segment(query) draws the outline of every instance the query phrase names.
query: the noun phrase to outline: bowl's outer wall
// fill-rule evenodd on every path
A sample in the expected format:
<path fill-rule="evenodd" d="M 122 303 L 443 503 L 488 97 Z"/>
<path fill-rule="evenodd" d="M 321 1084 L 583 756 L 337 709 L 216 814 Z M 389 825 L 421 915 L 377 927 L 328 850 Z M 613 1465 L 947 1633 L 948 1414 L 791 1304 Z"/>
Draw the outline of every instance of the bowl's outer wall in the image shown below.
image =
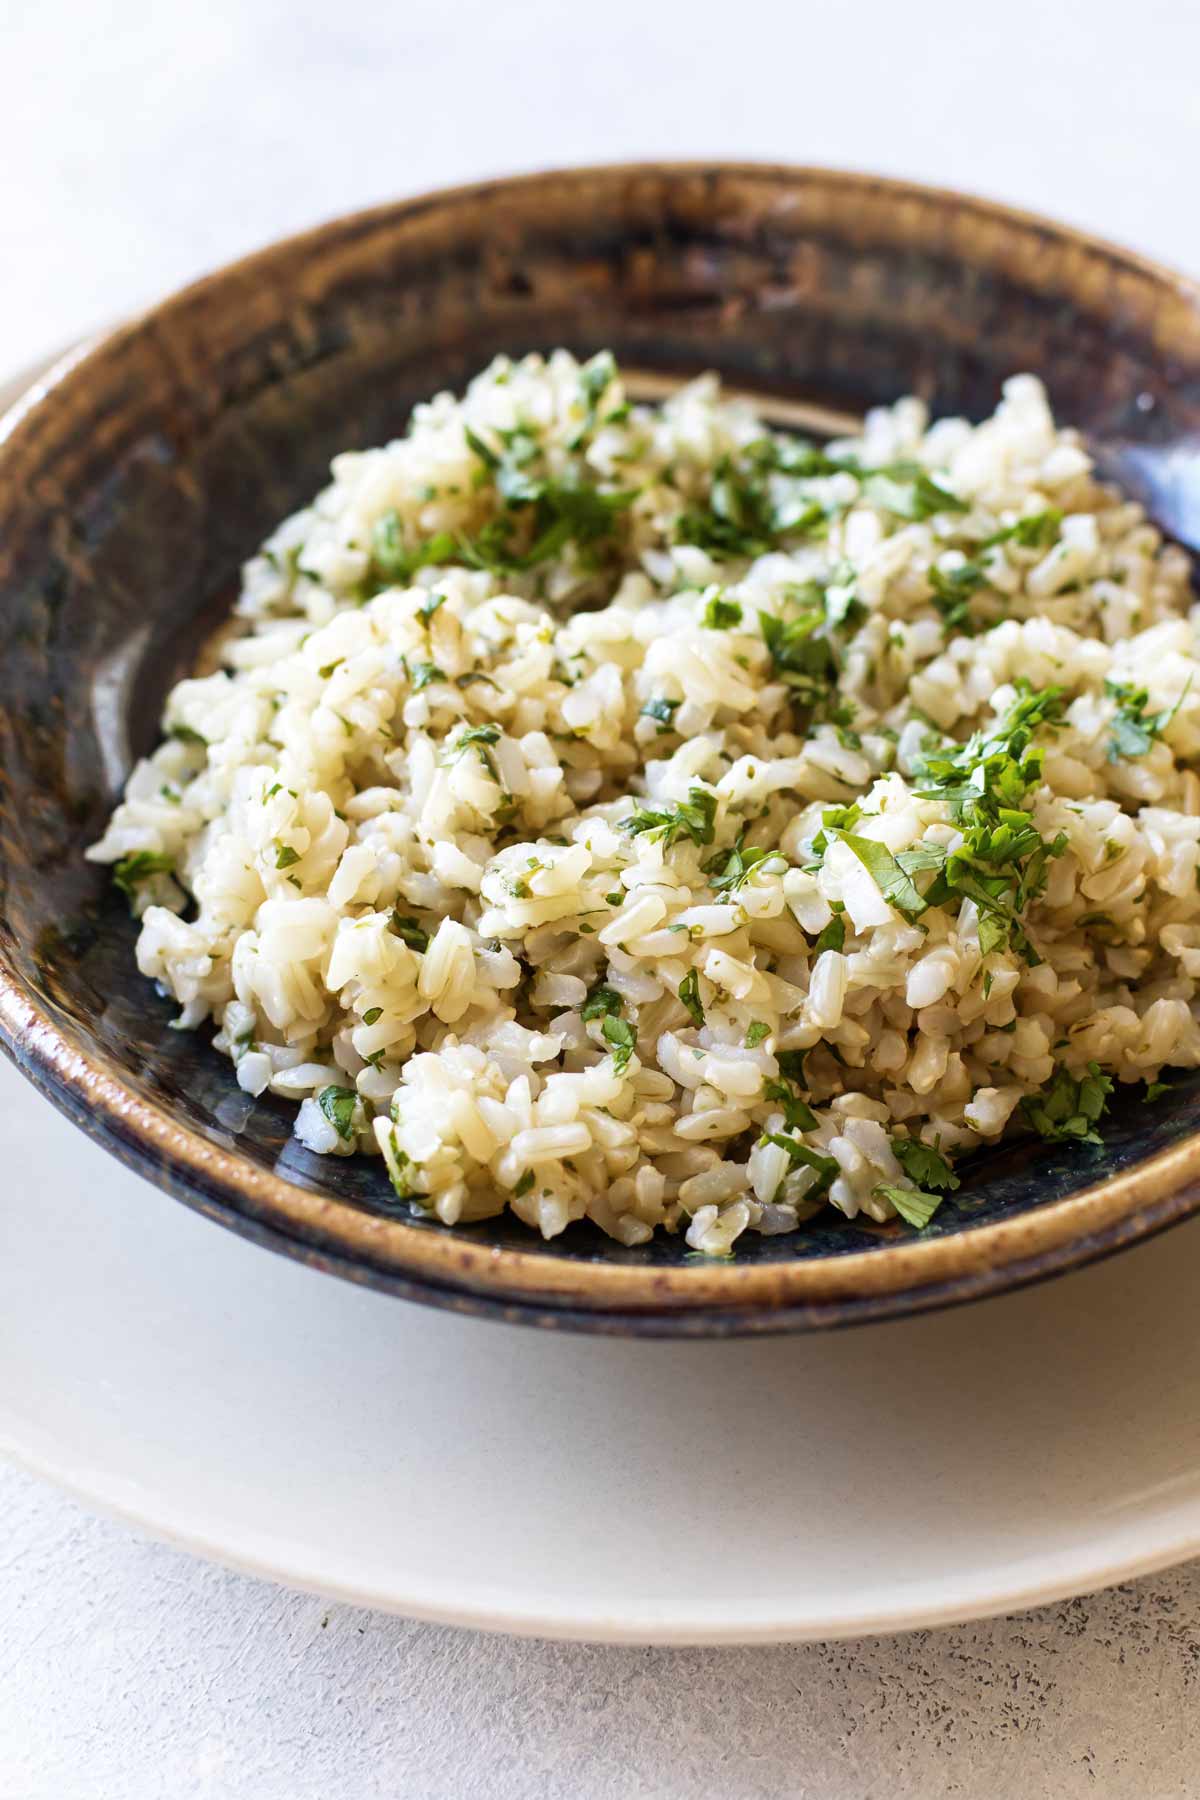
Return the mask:
<path fill-rule="evenodd" d="M 1041 373 L 1059 412 L 1107 446 L 1200 440 L 1200 315 L 1193 290 L 1102 246 L 986 206 L 861 178 L 783 169 L 589 170 L 457 192 L 360 216 L 273 249 L 189 291 L 104 342 L 11 430 L 0 460 L 0 950 L 66 1043 L 139 1100 L 168 1109 L 214 1146 L 359 1208 L 388 1213 L 388 1189 L 377 1161 L 313 1159 L 289 1138 L 289 1109 L 242 1095 L 204 1033 L 173 1033 L 170 1008 L 135 971 L 133 924 L 102 873 L 82 861 L 135 757 L 155 742 L 163 700 L 229 605 L 239 565 L 275 524 L 323 485 L 333 453 L 397 435 L 416 401 L 462 384 L 494 354 L 565 345 L 583 355 L 610 345 L 625 364 L 685 376 L 713 367 L 735 384 L 857 412 L 916 390 L 939 412 L 987 413 L 1014 369 Z M 1189 1080 L 1158 1108 L 1123 1094 L 1103 1149 L 1014 1146 L 974 1173 L 925 1238 L 951 1235 L 1065 1195 L 1186 1139 L 1200 1123 L 1198 1086 Z M 686 1255 L 678 1239 L 627 1252 L 584 1226 L 545 1246 L 507 1217 L 462 1233 L 465 1240 L 573 1263 L 674 1269 Z M 884 1247 L 909 1231 L 816 1222 L 794 1237 L 751 1239 L 738 1260 L 784 1265 Z M 91 1128 L 146 1170 L 136 1123 L 98 1116 Z M 161 1162 L 149 1173 L 203 1202 L 205 1185 Z M 27 1042 L 18 1054 L 51 1093 L 63 1085 Z M 314 1239 L 336 1254 L 339 1238 L 334 1207 Z M 232 1209 L 253 1220 L 254 1194 Z"/>

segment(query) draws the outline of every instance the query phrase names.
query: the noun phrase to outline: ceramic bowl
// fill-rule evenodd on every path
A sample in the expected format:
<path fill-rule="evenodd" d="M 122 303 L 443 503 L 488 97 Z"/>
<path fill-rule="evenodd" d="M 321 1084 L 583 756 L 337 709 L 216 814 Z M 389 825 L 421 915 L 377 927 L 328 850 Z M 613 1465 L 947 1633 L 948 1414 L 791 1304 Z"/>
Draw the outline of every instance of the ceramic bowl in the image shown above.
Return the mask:
<path fill-rule="evenodd" d="M 136 756 L 154 744 L 163 700 L 228 609 L 239 565 L 272 525 L 322 485 L 332 453 L 395 435 L 416 400 L 463 383 L 494 354 L 565 345 L 583 356 L 610 345 L 623 363 L 661 382 L 715 367 L 730 384 L 839 417 L 916 390 L 939 412 L 985 415 L 1009 372 L 1030 368 L 1045 378 L 1057 409 L 1144 488 L 1166 523 L 1176 527 L 1191 490 L 1186 445 L 1200 438 L 1200 291 L 1178 276 L 1064 228 L 955 194 L 808 168 L 661 165 L 569 171 L 458 189 L 337 221 L 222 270 L 62 363 L 6 417 L 0 438 L 0 1031 L 10 1056 L 81 1127 L 160 1187 L 258 1242 L 397 1294 L 494 1316 L 592 1330 L 708 1335 L 847 1324 L 988 1294 L 1082 1263 L 1145 1237 L 1200 1207 L 1200 1083 L 1185 1079 L 1156 1107 L 1125 1090 L 1097 1147 L 1014 1144 L 969 1163 L 962 1189 L 925 1233 L 819 1218 L 793 1236 L 743 1239 L 729 1263 L 694 1258 L 677 1238 L 626 1251 L 583 1225 L 546 1244 L 509 1216 L 457 1231 L 395 1215 L 380 1162 L 313 1158 L 290 1137 L 287 1107 L 243 1095 L 204 1034 L 170 1030 L 171 1009 L 135 971 L 133 923 L 103 873 L 82 860 Z"/>

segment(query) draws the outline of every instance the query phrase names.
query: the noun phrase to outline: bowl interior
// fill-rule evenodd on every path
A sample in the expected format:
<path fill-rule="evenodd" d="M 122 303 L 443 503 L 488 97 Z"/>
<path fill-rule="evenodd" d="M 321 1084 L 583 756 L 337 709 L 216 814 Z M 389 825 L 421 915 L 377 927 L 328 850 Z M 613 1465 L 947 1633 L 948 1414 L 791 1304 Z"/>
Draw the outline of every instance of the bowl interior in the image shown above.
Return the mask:
<path fill-rule="evenodd" d="M 64 1040 L 215 1145 L 355 1208 L 391 1215 L 390 1190 L 377 1160 L 316 1159 L 290 1139 L 290 1108 L 244 1096 L 203 1032 L 173 1032 L 171 1008 L 135 970 L 133 923 L 103 874 L 82 861 L 133 761 L 156 740 L 162 701 L 228 607 L 240 564 L 273 525 L 323 484 L 331 455 L 400 433 L 416 400 L 462 384 L 494 354 L 565 345 L 583 356 L 609 345 L 626 364 L 674 378 L 713 368 L 734 385 L 852 413 L 916 390 L 939 412 L 987 413 L 1008 373 L 1029 368 L 1045 378 L 1061 418 L 1080 425 L 1105 453 L 1155 456 L 1200 437 L 1200 316 L 1192 293 L 1119 253 L 986 206 L 861 178 L 769 169 L 583 171 L 437 196 L 335 224 L 237 265 L 106 340 L 10 428 L 0 455 L 0 618 L 0 952 Z M 941 1237 L 1065 1196 L 1193 1134 L 1200 1123 L 1200 1078 L 1185 1079 L 1156 1107 L 1126 1089 L 1113 1108 L 1103 1147 L 1017 1144 L 975 1159 L 931 1231 Z M 625 1251 L 582 1225 L 547 1245 L 507 1216 L 469 1229 L 465 1237 L 551 1259 L 660 1267 L 688 1256 L 679 1239 Z M 904 1225 L 865 1228 L 828 1217 L 789 1237 L 741 1240 L 739 1262 L 790 1263 L 885 1246 L 912 1235 Z"/>

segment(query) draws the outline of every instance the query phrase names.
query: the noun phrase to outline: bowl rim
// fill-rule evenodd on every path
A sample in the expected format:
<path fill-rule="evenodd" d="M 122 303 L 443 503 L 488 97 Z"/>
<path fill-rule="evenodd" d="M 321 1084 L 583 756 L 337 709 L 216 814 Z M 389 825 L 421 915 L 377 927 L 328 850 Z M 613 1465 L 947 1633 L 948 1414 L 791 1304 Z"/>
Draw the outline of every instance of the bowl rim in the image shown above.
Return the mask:
<path fill-rule="evenodd" d="M 160 1104 L 135 1095 L 102 1051 L 63 1028 L 16 967 L 0 930 L 0 1048 L 55 1105 L 126 1164 L 171 1194 L 244 1235 L 322 1268 L 409 1297 L 507 1318 L 597 1330 L 614 1328 L 663 1335 L 700 1329 L 721 1335 L 863 1321 L 930 1309 L 1026 1284 L 1128 1247 L 1200 1210 L 1200 1134 L 1065 1198 L 930 1239 L 883 1242 L 867 1250 L 771 1264 L 709 1261 L 673 1266 L 629 1264 L 616 1259 L 570 1259 L 480 1243 L 455 1232 L 373 1214 L 302 1186 L 211 1141 Z M 304 255 L 339 235 L 355 235 L 406 216 L 560 183 L 711 175 L 823 185 L 968 212 L 990 221 L 1042 235 L 1136 274 L 1200 311 L 1200 282 L 1164 263 L 1045 216 L 953 189 L 851 170 L 765 161 L 698 159 L 575 165 L 463 183 L 336 216 L 242 256 L 172 292 L 107 332 L 94 335 L 53 363 L 0 416 L 0 452 L 70 384 L 116 347 L 229 280 L 251 278 L 281 255 Z"/>

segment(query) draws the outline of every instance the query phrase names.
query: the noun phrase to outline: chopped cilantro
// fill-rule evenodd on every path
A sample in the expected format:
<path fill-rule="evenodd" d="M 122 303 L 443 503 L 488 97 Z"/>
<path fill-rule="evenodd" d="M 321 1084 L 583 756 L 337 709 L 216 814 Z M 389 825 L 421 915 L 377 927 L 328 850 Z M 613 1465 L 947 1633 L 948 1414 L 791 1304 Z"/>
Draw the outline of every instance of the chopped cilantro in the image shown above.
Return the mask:
<path fill-rule="evenodd" d="M 115 885 L 131 900 L 135 899 L 139 884 L 157 874 L 174 874 L 174 860 L 170 855 L 143 850 L 131 853 L 118 861 L 113 867 L 112 878 Z"/>
<path fill-rule="evenodd" d="M 1063 515 L 1059 509 L 1051 508 L 1042 512 L 1023 516 L 1012 524 L 999 530 L 983 541 L 981 548 L 988 548 L 1011 541 L 1023 548 L 1048 548 L 1056 539 Z"/>
<path fill-rule="evenodd" d="M 512 1190 L 514 1198 L 521 1198 L 533 1188 L 535 1181 L 535 1172 L 531 1169 L 526 1171 L 519 1179 Z"/>
<path fill-rule="evenodd" d="M 1041 1136 L 1050 1139 L 1069 1139 L 1099 1144 L 1102 1140 L 1095 1128 L 1106 1107 L 1114 1085 L 1111 1077 L 1101 1074 L 1098 1063 L 1091 1062 L 1083 1078 L 1075 1078 L 1066 1068 L 1059 1068 L 1050 1083 L 1038 1094 L 1026 1097 L 1022 1104 L 1030 1123 Z"/>
<path fill-rule="evenodd" d="M 753 1020 L 748 1027 L 744 1039 L 745 1047 L 754 1048 L 768 1037 L 771 1031 L 771 1026 L 763 1020 Z"/>
<path fill-rule="evenodd" d="M 331 1085 L 324 1088 L 317 1096 L 318 1104 L 323 1114 L 343 1141 L 350 1142 L 355 1137 L 352 1121 L 357 1099 L 356 1091 Z"/>
<path fill-rule="evenodd" d="M 698 786 L 691 786 L 687 802 L 669 803 L 657 808 L 638 807 L 629 815 L 618 822 L 621 829 L 632 836 L 645 834 L 661 837 L 664 847 L 669 848 L 680 837 L 685 835 L 698 845 L 709 845 L 715 840 L 714 824 L 717 807 L 716 796 Z"/>
<path fill-rule="evenodd" d="M 744 844 L 744 833 L 740 833 L 733 847 L 727 852 L 722 852 L 704 864 L 704 872 L 709 875 L 709 884 L 714 891 L 732 893 L 745 882 L 754 868 L 774 853 L 764 847 Z"/>
<path fill-rule="evenodd" d="M 632 1026 L 626 1020 L 609 1015 L 604 1017 L 602 1025 L 602 1034 L 611 1048 L 614 1072 L 619 1075 L 625 1071 L 636 1045 L 636 1035 Z"/>
<path fill-rule="evenodd" d="M 1152 1102 L 1171 1090 L 1172 1084 L 1159 1080 L 1155 1080 L 1147 1083 L 1144 1099 L 1147 1102 Z"/>
<path fill-rule="evenodd" d="M 345 657 L 338 657 L 333 661 L 323 666 L 318 669 L 318 674 L 321 679 L 328 679 L 341 664 L 345 662 Z"/>
<path fill-rule="evenodd" d="M 789 1131 L 808 1131 L 817 1129 L 819 1122 L 811 1107 L 793 1088 L 787 1081 L 766 1080 L 763 1086 L 764 1099 L 776 1101 L 783 1110 Z M 777 1060 L 782 1068 L 786 1058 L 798 1053 L 779 1053 Z"/>
<path fill-rule="evenodd" d="M 826 621 L 823 606 L 820 610 L 810 609 L 787 621 L 760 610 L 759 621 L 762 635 L 771 659 L 773 673 L 789 687 L 800 704 L 811 705 L 823 699 L 838 676 L 836 658 L 830 639 L 820 630 Z"/>
<path fill-rule="evenodd" d="M 291 846 L 283 843 L 279 840 L 274 840 L 274 846 L 276 851 L 275 868 L 282 871 L 292 866 L 300 860 L 300 853 Z"/>
<path fill-rule="evenodd" d="M 398 910 L 394 910 L 389 921 L 389 930 L 411 948 L 423 954 L 427 949 L 429 942 L 429 934 L 415 917 L 400 914 Z"/>
<path fill-rule="evenodd" d="M 362 1015 L 363 1023 L 369 1026 L 377 1022 L 382 1015 L 383 1008 L 377 1006 L 369 1009 Z"/>
<path fill-rule="evenodd" d="M 905 1221 L 917 1229 L 923 1229 L 929 1224 L 941 1203 L 943 1195 L 924 1192 L 917 1188 L 905 1187 L 897 1184 L 881 1183 L 872 1190 L 875 1194 L 890 1200 L 896 1211 Z"/>
<path fill-rule="evenodd" d="M 192 727 L 182 723 L 176 723 L 169 728 L 168 735 L 173 738 L 188 745 L 207 747 L 209 741 Z"/>
<path fill-rule="evenodd" d="M 766 1133 L 758 1140 L 761 1145 L 771 1144 L 785 1151 L 793 1168 L 806 1167 L 814 1171 L 818 1179 L 806 1192 L 806 1198 L 813 1197 L 827 1190 L 839 1173 L 839 1165 L 836 1158 L 822 1153 L 788 1135 L 781 1133 Z"/>
<path fill-rule="evenodd" d="M 933 603 L 940 614 L 947 632 L 959 632 L 966 636 L 974 635 L 969 606 L 970 597 L 986 584 L 986 574 L 978 564 L 966 562 L 948 573 L 935 566 L 929 569 L 928 577 L 933 593 Z"/>
<path fill-rule="evenodd" d="M 584 1022 L 609 1017 L 619 1017 L 623 1010 L 623 1003 L 619 994 L 608 985 L 599 984 L 590 991 L 581 1008 L 581 1016 Z"/>
<path fill-rule="evenodd" d="M 885 900 L 906 918 L 913 919 L 925 911 L 928 903 L 917 888 L 911 877 L 883 843 L 850 832 L 840 831 L 834 833 L 855 855 L 868 871 Z"/>
<path fill-rule="evenodd" d="M 646 702 L 641 709 L 641 716 L 652 718 L 659 723 L 659 735 L 672 728 L 672 722 L 674 713 L 680 705 L 682 701 L 661 697 L 655 697 Z"/>
<path fill-rule="evenodd" d="M 838 913 L 820 932 L 813 945 L 814 954 L 818 955 L 827 950 L 843 951 L 845 941 L 845 917 Z"/>
<path fill-rule="evenodd" d="M 472 452 L 488 469 L 495 470 L 501 468 L 502 458 L 468 426 L 464 425 L 464 435 L 467 443 Z"/>
<path fill-rule="evenodd" d="M 430 661 L 420 661 L 411 666 L 411 683 L 413 692 L 418 693 L 432 683 L 446 680 L 443 671 Z"/>
<path fill-rule="evenodd" d="M 863 476 L 868 497 L 881 508 L 909 521 L 923 521 L 945 512 L 963 513 L 969 510 L 968 503 L 942 486 L 924 469 L 917 465 L 900 463 L 881 470 L 865 470 Z"/>
<path fill-rule="evenodd" d="M 1185 699 L 1191 685 L 1190 678 L 1172 707 L 1153 713 L 1147 712 L 1149 692 L 1117 681 L 1105 681 L 1105 693 L 1119 703 L 1111 723 L 1111 731 L 1107 751 L 1107 760 L 1111 763 L 1126 758 L 1138 758 L 1150 750 L 1155 739 L 1161 737 Z"/>
<path fill-rule="evenodd" d="M 708 600 L 702 619 L 703 626 L 709 629 L 728 630 L 741 624 L 743 615 L 740 604 L 724 600 L 717 594 Z"/>
<path fill-rule="evenodd" d="M 960 1182 L 947 1161 L 938 1150 L 915 1138 L 894 1137 L 891 1141 L 892 1150 L 907 1176 L 916 1184 L 927 1188 L 953 1190 L 960 1186 Z"/>
<path fill-rule="evenodd" d="M 700 998 L 698 972 L 692 967 L 679 984 L 678 998 L 689 1014 L 697 1028 L 702 1028 L 705 1021 L 704 1009 Z"/>

